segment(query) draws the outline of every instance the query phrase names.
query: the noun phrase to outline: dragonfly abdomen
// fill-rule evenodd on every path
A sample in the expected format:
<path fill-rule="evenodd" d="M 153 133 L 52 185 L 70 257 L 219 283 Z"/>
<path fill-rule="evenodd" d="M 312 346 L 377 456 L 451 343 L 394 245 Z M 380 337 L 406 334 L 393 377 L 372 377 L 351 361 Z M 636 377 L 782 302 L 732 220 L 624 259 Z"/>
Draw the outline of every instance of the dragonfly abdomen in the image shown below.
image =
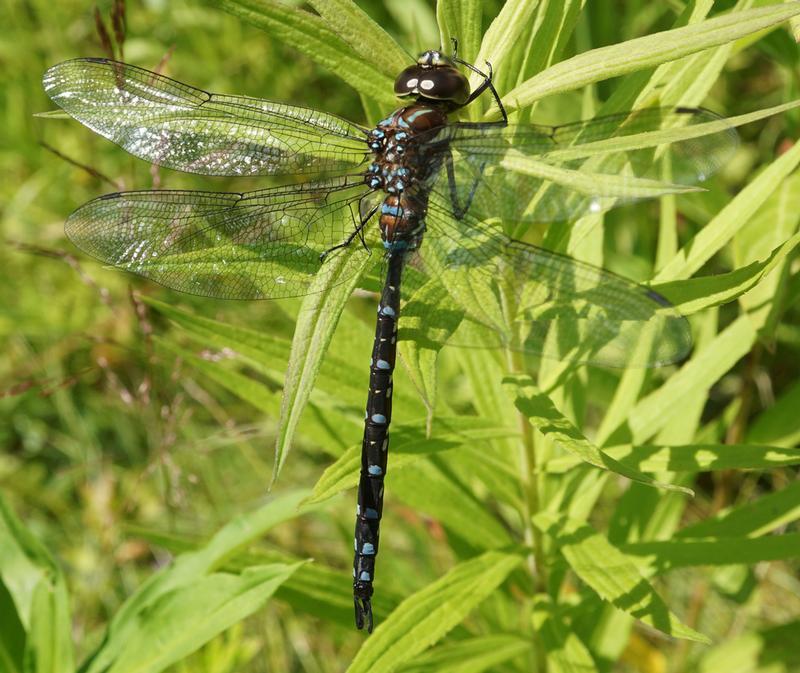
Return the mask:
<path fill-rule="evenodd" d="M 400 195 L 388 195 L 381 206 L 379 224 L 384 245 L 388 250 L 398 252 L 415 249 L 420 245 L 425 226 L 424 221 L 427 210 L 427 194 L 423 193 L 415 195 L 404 193 Z"/>
<path fill-rule="evenodd" d="M 393 254 L 389 251 L 387 275 L 380 300 L 370 368 L 369 394 L 367 399 L 355 533 L 354 580 L 353 587 L 357 628 L 372 630 L 371 596 L 373 592 L 374 567 L 379 544 L 379 529 L 382 510 L 392 406 L 392 377 L 396 357 L 397 327 L 400 305 L 400 284 L 404 253 Z"/>

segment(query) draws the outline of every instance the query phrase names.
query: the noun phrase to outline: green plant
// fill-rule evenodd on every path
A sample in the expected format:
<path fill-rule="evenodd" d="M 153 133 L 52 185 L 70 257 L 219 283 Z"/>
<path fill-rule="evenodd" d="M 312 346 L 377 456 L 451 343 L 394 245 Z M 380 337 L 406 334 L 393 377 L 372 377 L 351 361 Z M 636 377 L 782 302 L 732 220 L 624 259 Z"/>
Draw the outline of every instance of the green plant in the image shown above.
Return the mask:
<path fill-rule="evenodd" d="M 407 340 L 401 343 L 384 534 L 376 604 L 378 630 L 365 642 L 350 632 L 352 607 L 349 588 L 350 498 L 329 499 L 356 484 L 373 298 L 350 298 L 352 286 L 334 286 L 300 303 L 223 308 L 181 297 L 191 308 L 175 306 L 158 292 L 134 303 L 144 338 L 81 314 L 50 318 L 65 332 L 90 329 L 113 348 L 91 352 L 104 382 L 54 388 L 58 427 L 70 441 L 55 442 L 68 466 L 102 461 L 101 447 L 120 465 L 157 465 L 174 526 L 148 517 L 140 479 L 120 477 L 118 488 L 140 513 L 127 530 L 153 547 L 179 554 L 171 565 L 155 574 L 143 563 L 113 583 L 119 596 L 105 611 L 83 612 L 89 636 L 79 639 L 83 671 L 161 671 L 224 632 L 185 665 L 187 670 L 241 670 L 260 655 L 277 670 L 339 670 L 352 657 L 348 670 L 676 670 L 791 670 L 800 664 L 793 643 L 800 631 L 796 575 L 798 554 L 797 405 L 797 268 L 800 145 L 776 153 L 774 138 L 797 130 L 797 51 L 784 22 L 800 15 L 800 3 L 738 3 L 721 12 L 708 1 L 664 6 L 630 1 L 618 26 L 600 8 L 569 2 L 510 0 L 497 8 L 481 39 L 482 2 L 438 2 L 439 34 L 414 45 L 412 20 L 388 4 L 372 11 L 416 48 L 457 35 L 465 59 L 492 62 L 509 112 L 553 121 L 650 105 L 699 105 L 709 98 L 739 124 L 769 118 L 764 134 L 743 125 L 744 155 L 703 193 L 682 195 L 552 228 L 543 234 L 545 245 L 651 283 L 690 317 L 697 346 L 686 364 L 666 370 L 565 368 L 544 360 L 534 374 L 528 365 L 492 351 L 426 348 Z M 348 0 L 310 2 L 317 14 L 267 0 L 224 0 L 221 7 L 282 41 L 357 89 L 367 123 L 396 106 L 390 82 L 411 57 L 379 24 Z M 0 612 L 11 627 L 0 633 L 0 662 L 12 671 L 74 671 L 67 588 L 59 563 L 3 505 Z M 259 446 L 275 438 L 275 491 L 315 479 L 319 455 L 333 457 L 310 494 L 288 492 L 254 505 L 267 474 Z M 43 360 L 52 380 L 74 374 L 91 359 L 77 349 Z M 103 469 L 88 473 L 89 495 L 75 498 L 86 513 L 118 511 L 101 502 Z M 115 428 L 103 418 L 102 392 L 132 390 L 136 414 L 111 404 Z M 243 632 L 229 627 L 258 612 L 271 596 L 268 629 Z M 29 473 L 31 482 L 6 480 L 14 501 L 48 479 Z M 185 7 L 197 25 L 216 20 L 217 11 Z M 53 467 L 55 460 L 24 445 L 31 463 Z M 774 405 L 762 405 L 756 393 L 768 385 L 777 391 Z M 69 301 L 75 308 L 97 300 L 91 288 Z M 433 16 L 427 3 L 408 4 L 430 26 Z M 280 655 L 300 630 L 304 644 L 290 657 Z M 193 472 L 202 486 L 187 497 L 183 476 Z M 36 419 L 48 414 L 27 398 L 24 415 Z M 775 80 L 764 94 L 756 86 L 762 68 Z M 203 532 L 219 529 L 206 543 L 190 533 L 199 519 Z M 497 110 L 476 105 L 466 113 L 492 119 Z M 173 184 L 197 187 L 196 178 L 162 176 Z M 98 161 L 119 173 L 114 149 Z M 134 387 L 144 381 L 153 391 L 150 401 Z M 54 520 L 69 520 L 55 497 Z M 127 357 L 112 345 L 117 338 L 132 349 Z M 768 55 L 772 62 L 747 60 L 751 52 Z M 249 422 L 256 413 L 267 420 L 254 430 Z M 339 659 L 322 656 L 336 643 Z M 658 217 L 658 237 L 646 228 Z M 237 38 L 229 22 L 223 37 Z M 64 489 L 80 495 L 80 482 Z"/>

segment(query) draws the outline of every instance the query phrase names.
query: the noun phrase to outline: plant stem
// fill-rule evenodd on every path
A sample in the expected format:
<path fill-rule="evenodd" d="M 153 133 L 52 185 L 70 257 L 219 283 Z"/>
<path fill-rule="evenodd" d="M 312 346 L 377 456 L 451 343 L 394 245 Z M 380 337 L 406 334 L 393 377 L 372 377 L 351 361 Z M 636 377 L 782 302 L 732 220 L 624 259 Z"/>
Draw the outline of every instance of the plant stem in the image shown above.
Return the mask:
<path fill-rule="evenodd" d="M 533 429 L 527 417 L 519 411 L 517 417 L 521 436 L 520 447 L 519 476 L 522 494 L 523 508 L 523 536 L 525 544 L 533 551 L 527 555 L 527 564 L 533 587 L 533 594 L 546 593 L 547 580 L 542 545 L 542 535 L 532 522 L 533 517 L 540 511 L 539 481 L 536 472 L 536 450 Z M 506 352 L 509 371 L 515 374 L 524 372 L 524 363 L 521 353 L 508 349 Z M 535 649 L 537 666 L 536 670 L 540 673 L 547 673 L 547 664 L 544 647 L 539 641 Z"/>

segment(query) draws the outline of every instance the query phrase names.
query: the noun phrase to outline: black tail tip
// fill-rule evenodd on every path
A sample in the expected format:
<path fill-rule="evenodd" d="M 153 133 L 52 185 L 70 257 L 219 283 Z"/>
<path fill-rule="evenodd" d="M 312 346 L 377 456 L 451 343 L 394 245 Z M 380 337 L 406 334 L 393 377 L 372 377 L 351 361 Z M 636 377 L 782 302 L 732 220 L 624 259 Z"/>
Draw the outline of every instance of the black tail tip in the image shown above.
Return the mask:
<path fill-rule="evenodd" d="M 371 635 L 373 628 L 373 619 L 371 601 L 369 598 L 364 598 L 354 597 L 355 621 L 356 627 L 360 630 L 365 628 Z"/>

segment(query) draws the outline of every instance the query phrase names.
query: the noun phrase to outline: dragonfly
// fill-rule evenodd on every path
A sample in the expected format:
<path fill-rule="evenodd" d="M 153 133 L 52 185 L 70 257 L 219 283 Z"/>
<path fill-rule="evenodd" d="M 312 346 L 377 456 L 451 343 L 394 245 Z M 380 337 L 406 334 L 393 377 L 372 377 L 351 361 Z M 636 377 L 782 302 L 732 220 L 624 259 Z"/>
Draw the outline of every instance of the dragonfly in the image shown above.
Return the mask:
<path fill-rule="evenodd" d="M 461 322 L 442 337 L 457 345 L 491 345 L 562 360 L 609 366 L 653 366 L 681 360 L 692 346 L 687 321 L 664 297 L 643 285 L 523 240 L 537 223 L 571 220 L 645 198 L 689 190 L 726 164 L 737 144 L 737 133 L 718 116 L 704 109 L 651 107 L 585 121 L 553 126 L 511 122 L 493 82 L 492 64 L 482 70 L 458 57 L 456 42 L 451 54 L 428 49 L 398 75 L 393 88 L 402 105 L 371 129 L 319 110 L 252 97 L 209 93 L 154 72 L 107 59 L 81 58 L 54 65 L 43 76 L 44 91 L 71 117 L 143 160 L 171 169 L 213 176 L 283 176 L 286 183 L 242 193 L 174 190 L 131 191 L 102 195 L 81 206 L 66 220 L 66 235 L 76 246 L 97 259 L 179 291 L 222 299 L 273 299 L 302 296 L 319 290 L 314 281 L 340 282 L 374 264 L 383 276 L 370 364 L 354 537 L 353 590 L 356 627 L 373 631 L 373 585 L 383 507 L 402 283 L 418 292 L 434 286 L 442 291 L 428 293 L 430 313 L 458 311 Z M 491 95 L 500 119 L 483 122 L 458 121 L 457 112 L 485 94 Z M 481 79 L 473 91 L 464 70 Z M 344 259 L 363 260 L 365 264 L 342 265 Z"/>

